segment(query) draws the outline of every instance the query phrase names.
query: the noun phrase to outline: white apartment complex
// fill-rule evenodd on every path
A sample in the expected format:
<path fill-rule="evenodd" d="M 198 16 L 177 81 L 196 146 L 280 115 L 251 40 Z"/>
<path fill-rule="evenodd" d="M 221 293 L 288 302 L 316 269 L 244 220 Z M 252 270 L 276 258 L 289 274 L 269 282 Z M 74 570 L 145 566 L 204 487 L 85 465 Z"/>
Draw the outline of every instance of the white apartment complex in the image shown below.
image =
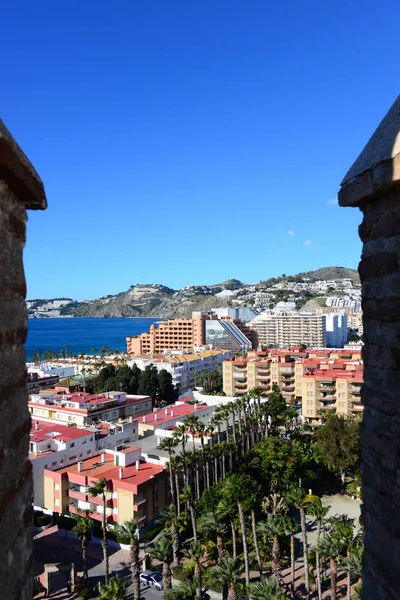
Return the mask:
<path fill-rule="evenodd" d="M 277 346 L 282 348 L 304 344 L 309 347 L 326 347 L 327 343 L 326 320 L 325 315 L 318 315 L 305 313 L 282 315 L 278 315 L 263 313 L 250 322 L 247 325 L 257 333 L 259 347 L 272 345 Z"/>
<path fill-rule="evenodd" d="M 164 354 L 145 355 L 133 358 L 128 361 L 129 366 L 136 364 L 141 370 L 145 369 L 149 365 L 154 365 L 159 372 L 164 369 L 171 374 L 173 384 L 178 385 L 181 393 L 193 388 L 201 376 L 205 373 L 210 373 L 215 370 L 222 374 L 222 363 L 233 355 L 230 351 L 216 349 L 214 350 L 203 350 L 195 351 L 192 353 L 183 353 L 178 351 L 174 351 Z"/>

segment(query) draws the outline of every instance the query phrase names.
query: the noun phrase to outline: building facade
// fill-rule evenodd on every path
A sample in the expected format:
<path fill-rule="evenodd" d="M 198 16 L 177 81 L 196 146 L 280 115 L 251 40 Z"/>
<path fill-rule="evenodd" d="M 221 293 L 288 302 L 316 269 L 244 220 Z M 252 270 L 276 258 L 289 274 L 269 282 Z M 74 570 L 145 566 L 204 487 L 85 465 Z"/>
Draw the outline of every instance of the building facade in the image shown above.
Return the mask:
<path fill-rule="evenodd" d="M 201 376 L 205 374 L 216 371 L 222 375 L 222 362 L 231 357 L 231 352 L 219 349 L 209 350 L 204 349 L 197 352 L 180 353 L 179 351 L 173 351 L 167 354 L 151 355 L 146 355 L 135 357 L 128 361 L 129 366 L 136 364 L 139 368 L 143 370 L 149 365 L 154 365 L 159 371 L 164 369 L 171 374 L 173 384 L 178 385 L 181 393 L 191 389 L 197 385 Z"/>
<path fill-rule="evenodd" d="M 326 413 L 334 411 L 339 415 L 354 416 L 358 415 L 363 412 L 363 406 L 361 402 L 361 388 L 363 381 L 363 370 L 348 370 L 326 369 L 324 370 L 316 370 L 305 374 L 302 378 L 302 415 L 304 420 L 309 423 L 316 423 L 320 421 Z"/>
<path fill-rule="evenodd" d="M 326 319 L 326 343 L 327 347 L 332 348 L 343 348 L 348 340 L 348 317 L 344 314 L 340 314 L 330 313 L 324 315 Z"/>
<path fill-rule="evenodd" d="M 220 319 L 214 313 L 207 313 L 193 312 L 191 319 L 177 319 L 165 321 L 151 325 L 150 331 L 135 337 L 126 337 L 128 354 L 135 356 L 141 356 L 145 354 L 164 353 L 172 350 L 189 351 L 198 346 L 208 346 L 214 349 L 223 349 L 235 352 L 245 352 L 257 344 L 254 332 L 238 319 L 227 317 Z"/>
<path fill-rule="evenodd" d="M 142 459 L 140 448 L 133 446 L 120 451 L 110 450 L 54 471 L 44 469 L 44 500 L 45 508 L 54 512 L 66 514 L 70 513 L 78 514 L 82 511 L 89 511 L 90 518 L 101 522 L 105 509 L 107 523 L 121 523 L 128 520 L 136 519 L 140 527 L 152 520 L 169 505 L 169 491 L 165 467 Z M 103 478 L 107 481 L 106 507 L 103 507 L 102 497 L 92 497 L 87 489 Z"/>
<path fill-rule="evenodd" d="M 262 313 L 250 322 L 247 325 L 256 332 L 258 339 L 258 346 L 276 346 L 282 348 L 303 344 L 309 347 L 326 347 L 327 343 L 326 330 L 326 317 L 323 315 L 307 314 L 303 313 L 298 314 L 282 315 L 268 314 Z"/>
<path fill-rule="evenodd" d="M 29 410 L 33 419 L 39 419 L 55 423 L 66 424 L 71 423 L 83 427 L 95 424 L 102 421 L 111 422 L 127 419 L 133 419 L 152 410 L 152 401 L 150 396 L 135 396 L 127 395 L 123 392 L 108 392 L 103 394 L 93 395 L 82 392 L 72 394 L 56 393 L 49 393 L 33 394 L 28 402 Z"/>

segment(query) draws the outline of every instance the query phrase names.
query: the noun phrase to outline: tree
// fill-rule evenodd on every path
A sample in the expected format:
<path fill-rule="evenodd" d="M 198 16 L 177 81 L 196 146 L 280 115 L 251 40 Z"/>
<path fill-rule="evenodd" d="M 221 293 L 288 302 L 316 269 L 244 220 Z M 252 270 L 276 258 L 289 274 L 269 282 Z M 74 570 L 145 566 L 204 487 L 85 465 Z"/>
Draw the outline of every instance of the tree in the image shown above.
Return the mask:
<path fill-rule="evenodd" d="M 340 474 L 343 487 L 345 482 L 345 476 L 346 472 L 354 470 L 360 465 L 361 453 L 359 430 L 359 422 L 354 419 L 346 418 L 333 413 L 327 416 L 325 424 L 317 428 L 313 435 L 314 448 L 317 461 L 323 464 L 330 470 Z"/>
<path fill-rule="evenodd" d="M 308 510 L 308 514 L 315 517 L 317 521 L 317 529 L 316 552 L 316 573 L 317 585 L 318 599 L 322 600 L 321 570 L 320 563 L 320 557 L 318 548 L 321 536 L 321 532 L 324 521 L 326 516 L 330 509 L 330 506 L 324 507 L 318 497 L 318 500 L 313 502 L 309 504 Z"/>
<path fill-rule="evenodd" d="M 189 546 L 189 549 L 183 551 L 184 555 L 191 560 L 194 564 L 194 576 L 196 584 L 196 600 L 202 600 L 202 570 L 201 561 L 204 557 L 205 552 L 200 542 L 198 541 L 192 541 Z"/>
<path fill-rule="evenodd" d="M 164 597 L 167 590 L 171 589 L 172 585 L 171 580 L 171 570 L 170 566 L 172 555 L 172 544 L 170 539 L 166 537 L 162 537 L 162 538 L 158 540 L 150 551 L 150 556 L 162 562 L 163 566 L 162 574 L 163 580 L 163 595 Z"/>
<path fill-rule="evenodd" d="M 285 515 L 283 524 L 285 531 L 286 535 L 288 535 L 290 539 L 290 554 L 291 576 L 291 588 L 292 598 L 296 597 L 295 596 L 295 546 L 294 537 L 299 531 L 300 527 L 297 521 Z"/>
<path fill-rule="evenodd" d="M 129 585 L 129 581 L 120 579 L 117 577 L 113 577 L 108 583 L 100 584 L 99 587 L 100 599 L 105 600 L 124 600 L 126 596 L 126 592 Z"/>
<path fill-rule="evenodd" d="M 197 541 L 198 537 L 197 532 L 197 522 L 195 506 L 192 489 L 189 485 L 181 492 L 181 501 L 186 503 L 189 505 L 189 509 L 192 525 L 194 541 Z"/>
<path fill-rule="evenodd" d="M 306 520 L 306 505 L 316 500 L 317 496 L 308 495 L 299 487 L 295 487 L 290 489 L 286 496 L 287 503 L 298 509 L 300 514 L 301 529 L 302 533 L 303 554 L 304 560 L 305 578 L 306 598 L 309 599 L 310 595 L 308 550 Z"/>
<path fill-rule="evenodd" d="M 343 570 L 347 572 L 350 579 L 353 578 L 357 579 L 357 584 L 355 590 L 354 600 L 361 600 L 360 595 L 362 584 L 362 558 L 364 549 L 362 545 L 353 544 L 350 548 L 350 551 L 347 557 L 342 566 Z"/>
<path fill-rule="evenodd" d="M 265 534 L 273 540 L 272 549 L 272 555 L 273 575 L 278 582 L 280 575 L 280 539 L 285 533 L 285 522 L 283 516 L 274 515 L 270 514 L 265 521 L 259 523 L 258 530 L 260 533 Z"/>
<path fill-rule="evenodd" d="M 243 565 L 237 559 L 227 556 L 217 565 L 211 568 L 211 574 L 214 581 L 224 589 L 228 589 L 228 600 L 237 600 L 237 583 L 243 569 Z"/>
<path fill-rule="evenodd" d="M 223 491 L 223 495 L 228 503 L 237 505 L 242 536 L 243 550 L 245 570 L 246 585 L 249 585 L 250 580 L 249 571 L 249 557 L 245 524 L 244 511 L 248 501 L 248 492 L 254 486 L 251 478 L 245 475 L 233 474 L 228 477 L 225 481 Z"/>
<path fill-rule="evenodd" d="M 354 520 L 344 515 L 336 515 L 326 520 L 326 525 L 327 533 L 320 541 L 318 550 L 322 557 L 329 558 L 330 564 L 330 575 L 331 585 L 330 596 L 331 600 L 336 600 L 337 596 L 337 566 L 342 557 L 346 556 L 351 545 L 353 537 Z"/>
<path fill-rule="evenodd" d="M 200 530 L 203 532 L 208 539 L 215 539 L 218 555 L 218 562 L 222 561 L 225 555 L 225 551 L 223 539 L 227 531 L 226 524 L 224 523 L 223 516 L 218 508 L 207 512 L 201 517 L 199 525 Z"/>
<path fill-rule="evenodd" d="M 175 388 L 172 381 L 172 374 L 163 369 L 158 372 L 159 399 L 165 401 L 166 404 L 170 404 L 174 403 L 177 399 L 176 389 Z"/>
<path fill-rule="evenodd" d="M 118 531 L 120 535 L 130 538 L 130 552 L 131 572 L 131 576 L 133 588 L 134 600 L 140 600 L 140 581 L 139 577 L 140 573 L 139 556 L 139 531 L 137 519 L 131 519 L 133 520 L 126 521 L 118 525 Z"/>
<path fill-rule="evenodd" d="M 252 584 L 250 588 L 249 600 L 285 600 L 284 592 L 280 589 L 278 581 L 274 576 L 269 578 Z"/>
<path fill-rule="evenodd" d="M 177 439 L 173 437 L 164 437 L 160 442 L 157 448 L 162 451 L 168 452 L 169 458 L 168 466 L 169 468 L 169 479 L 171 499 L 172 503 L 176 505 L 174 489 L 173 472 L 173 468 L 172 457 L 178 444 Z"/>
<path fill-rule="evenodd" d="M 174 588 L 167 591 L 163 597 L 167 600 L 195 600 L 196 590 L 196 581 L 184 581 L 186 582 L 181 582 Z"/>
<path fill-rule="evenodd" d="M 102 530 L 103 536 L 102 543 L 103 555 L 103 559 L 105 571 L 105 584 L 109 583 L 108 582 L 109 571 L 108 550 L 107 532 L 106 523 L 106 504 L 107 484 L 107 480 L 104 478 L 102 478 L 97 481 L 93 485 L 88 487 L 88 494 L 93 497 L 102 496 L 103 507 Z"/>
<path fill-rule="evenodd" d="M 172 504 L 165 509 L 161 516 L 161 521 L 165 529 L 169 531 L 171 538 L 173 559 L 172 564 L 173 567 L 180 565 L 179 551 L 180 547 L 179 532 L 179 518 L 176 507 Z"/>
<path fill-rule="evenodd" d="M 150 395 L 153 401 L 157 404 L 159 397 L 159 386 L 158 373 L 157 368 L 153 365 L 147 365 L 143 371 L 141 371 L 139 379 L 138 393 L 141 395 Z"/>
<path fill-rule="evenodd" d="M 88 535 L 93 525 L 93 521 L 88 517 L 89 511 L 85 511 L 84 515 L 79 516 L 76 524 L 72 530 L 75 535 L 81 540 L 82 544 L 82 552 L 83 572 L 86 584 L 88 580 L 87 550 Z"/>
<path fill-rule="evenodd" d="M 270 394 L 268 396 L 268 401 L 267 405 L 269 414 L 271 418 L 273 424 L 282 418 L 286 411 L 286 404 L 285 400 L 282 395 L 279 386 L 273 382 Z"/>

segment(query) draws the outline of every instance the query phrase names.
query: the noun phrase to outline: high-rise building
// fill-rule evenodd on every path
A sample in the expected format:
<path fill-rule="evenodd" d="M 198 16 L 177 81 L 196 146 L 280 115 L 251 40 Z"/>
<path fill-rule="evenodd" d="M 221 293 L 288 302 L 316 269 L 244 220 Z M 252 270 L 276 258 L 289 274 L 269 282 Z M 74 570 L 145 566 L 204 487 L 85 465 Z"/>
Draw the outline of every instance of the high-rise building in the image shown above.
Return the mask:
<path fill-rule="evenodd" d="M 326 319 L 325 315 L 318 315 L 305 313 L 282 315 L 263 313 L 248 323 L 248 327 L 254 330 L 257 334 L 259 346 L 276 346 L 282 348 L 299 345 L 305 345 L 311 347 L 326 347 Z"/>
<path fill-rule="evenodd" d="M 347 343 L 348 339 L 348 322 L 347 315 L 338 313 L 338 314 L 333 313 L 329 313 L 324 315 L 326 319 L 326 343 L 327 347 L 334 348 L 342 348 Z"/>
<path fill-rule="evenodd" d="M 243 353 L 257 346 L 256 334 L 244 324 L 241 320 L 227 317 L 218 320 L 217 315 L 211 313 L 207 314 L 193 311 L 191 319 L 177 319 L 160 322 L 151 326 L 149 332 L 133 337 L 126 337 L 128 353 L 135 356 L 146 354 L 162 353 L 166 351 L 177 350 L 183 351 L 206 345 L 212 348 L 228 350 L 234 353 Z"/>
<path fill-rule="evenodd" d="M 363 371 L 359 366 L 359 370 L 329 369 L 311 371 L 305 374 L 302 378 L 302 415 L 305 420 L 310 423 L 314 423 L 323 418 L 323 415 L 333 411 L 340 415 L 356 415 L 363 412 L 363 406 L 361 402 L 361 388 L 363 381 Z"/>

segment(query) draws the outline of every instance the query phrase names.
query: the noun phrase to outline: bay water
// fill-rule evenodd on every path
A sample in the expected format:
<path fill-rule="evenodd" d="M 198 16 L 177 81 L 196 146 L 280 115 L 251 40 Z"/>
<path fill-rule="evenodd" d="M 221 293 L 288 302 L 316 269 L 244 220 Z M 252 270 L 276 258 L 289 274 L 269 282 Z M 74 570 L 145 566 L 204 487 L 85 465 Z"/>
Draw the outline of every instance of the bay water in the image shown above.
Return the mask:
<path fill-rule="evenodd" d="M 126 337 L 138 335 L 143 332 L 149 331 L 151 324 L 161 320 L 154 318 L 42 318 L 42 319 L 28 319 L 28 333 L 27 340 L 25 345 L 27 360 L 38 350 L 42 352 L 49 351 L 58 352 L 68 345 L 68 352 L 74 354 L 85 353 L 92 354 L 94 347 L 99 351 L 102 346 L 106 346 L 113 350 L 126 351 Z"/>

